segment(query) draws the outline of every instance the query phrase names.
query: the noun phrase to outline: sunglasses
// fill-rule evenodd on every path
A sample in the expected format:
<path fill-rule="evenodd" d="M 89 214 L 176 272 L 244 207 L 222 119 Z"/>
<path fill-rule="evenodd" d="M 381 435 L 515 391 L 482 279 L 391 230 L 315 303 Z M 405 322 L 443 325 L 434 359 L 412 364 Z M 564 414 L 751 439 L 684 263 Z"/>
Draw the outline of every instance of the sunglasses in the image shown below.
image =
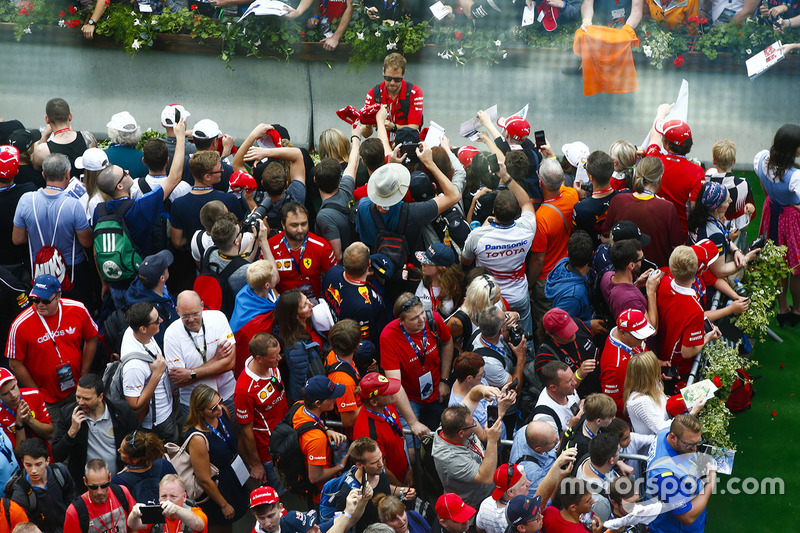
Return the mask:
<path fill-rule="evenodd" d="M 399 83 L 403 81 L 403 77 L 393 77 L 384 75 L 383 77 L 386 82 L 394 82 Z"/>
<path fill-rule="evenodd" d="M 104 482 L 106 483 L 98 484 L 87 484 L 87 489 L 92 490 L 105 489 L 109 487 L 110 483 L 111 482 Z"/>
<path fill-rule="evenodd" d="M 129 171 L 127 169 L 123 169 L 123 173 L 121 177 L 115 186 L 115 188 L 123 181 L 126 175 L 129 175 Z"/>
<path fill-rule="evenodd" d="M 207 409 L 211 411 L 215 411 L 219 408 L 222 403 L 222 402 L 221 398 L 220 401 L 215 404 L 214 405 L 207 408 Z"/>
<path fill-rule="evenodd" d="M 130 445 L 132 450 L 134 451 L 136 450 L 135 441 L 136 435 L 139 429 L 135 429 L 133 433 L 132 433 L 129 441 L 129 445 Z"/>
<path fill-rule="evenodd" d="M 406 313 L 414 307 L 421 304 L 421 299 L 417 296 L 415 296 L 403 303 L 400 308 L 400 313 Z"/>
<path fill-rule="evenodd" d="M 705 439 L 701 439 L 699 442 L 691 443 L 685 441 L 676 435 L 674 436 L 685 446 L 689 449 L 694 448 L 696 448 L 706 442 Z"/>
<path fill-rule="evenodd" d="M 48 305 L 54 301 L 56 297 L 54 296 L 48 300 L 43 299 L 38 297 L 30 297 L 29 299 L 32 303 L 37 305 L 39 304 L 43 304 Z"/>

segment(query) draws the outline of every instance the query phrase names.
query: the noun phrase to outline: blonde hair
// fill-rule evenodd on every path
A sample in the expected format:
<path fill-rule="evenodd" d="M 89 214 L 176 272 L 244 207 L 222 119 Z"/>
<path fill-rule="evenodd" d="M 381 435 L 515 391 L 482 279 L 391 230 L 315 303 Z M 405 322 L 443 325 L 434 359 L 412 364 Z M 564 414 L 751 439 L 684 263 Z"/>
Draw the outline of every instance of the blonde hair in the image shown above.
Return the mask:
<path fill-rule="evenodd" d="M 664 170 L 663 163 L 658 157 L 650 156 L 644 158 L 636 165 L 634 179 L 633 188 L 635 192 L 640 193 L 644 191 L 645 182 L 657 185 L 659 189 Z"/>
<path fill-rule="evenodd" d="M 736 144 L 732 141 L 728 139 L 724 139 L 715 143 L 712 148 L 712 160 L 718 171 L 729 172 L 735 162 L 737 151 Z"/>
<path fill-rule="evenodd" d="M 619 171 L 632 168 L 636 162 L 636 147 L 630 142 L 623 140 L 618 140 L 612 144 L 609 150 L 610 155 L 614 161 L 615 170 Z"/>
<path fill-rule="evenodd" d="M 254 262 L 248 266 L 246 273 L 246 280 L 251 289 L 255 292 L 263 289 L 267 283 L 271 282 L 276 267 L 272 261 L 262 259 Z"/>
<path fill-rule="evenodd" d="M 350 150 L 350 142 L 343 132 L 335 128 L 330 128 L 321 133 L 319 139 L 319 153 L 320 159 L 330 157 L 340 161 L 348 161 Z"/>
<path fill-rule="evenodd" d="M 183 478 L 176 474 L 167 474 L 160 480 L 159 484 L 159 488 L 165 484 L 175 482 L 179 484 L 185 491 L 186 487 L 185 480 L 184 482 Z"/>
<path fill-rule="evenodd" d="M 382 494 L 377 496 L 375 499 L 375 503 L 380 521 L 384 523 L 393 520 L 407 511 L 404 503 L 395 496 Z"/>
<path fill-rule="evenodd" d="M 669 264 L 670 272 L 677 282 L 685 283 L 693 280 L 697 274 L 698 264 L 698 259 L 696 253 L 688 246 L 682 245 L 675 248 L 669 258 Z"/>
<path fill-rule="evenodd" d="M 639 354 L 633 355 L 629 361 L 625 377 L 623 399 L 623 405 L 627 405 L 630 395 L 636 392 L 647 396 L 657 403 L 662 403 L 664 398 L 663 387 L 661 380 L 661 366 L 654 352 L 647 351 Z"/>
<path fill-rule="evenodd" d="M 465 299 L 461 308 L 476 324 L 480 312 L 485 309 L 494 305 L 494 300 L 500 294 L 500 289 L 495 278 L 489 275 L 481 275 L 473 280 L 467 288 Z"/>
<path fill-rule="evenodd" d="M 395 52 L 390 54 L 385 57 L 383 69 L 392 68 L 398 69 L 405 73 L 406 67 L 406 59 L 399 53 Z"/>

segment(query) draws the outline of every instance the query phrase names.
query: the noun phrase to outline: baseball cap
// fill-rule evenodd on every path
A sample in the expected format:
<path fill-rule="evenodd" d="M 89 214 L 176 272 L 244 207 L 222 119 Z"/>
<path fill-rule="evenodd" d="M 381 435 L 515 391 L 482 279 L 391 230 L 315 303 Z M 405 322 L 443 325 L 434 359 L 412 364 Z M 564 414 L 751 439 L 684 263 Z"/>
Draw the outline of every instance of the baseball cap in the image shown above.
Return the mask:
<path fill-rule="evenodd" d="M 16 176 L 19 170 L 19 165 L 20 159 L 19 150 L 15 147 L 11 145 L 0 146 L 0 179 L 9 180 Z"/>
<path fill-rule="evenodd" d="M 165 127 L 173 127 L 176 123 L 176 118 L 175 114 L 176 110 L 179 111 L 181 119 L 188 119 L 191 115 L 181 104 L 170 104 L 163 109 L 161 113 L 161 124 Z"/>
<path fill-rule="evenodd" d="M 519 466 L 506 463 L 499 466 L 496 470 L 493 477 L 495 485 L 495 489 L 492 493 L 492 498 L 495 500 L 500 500 L 505 492 L 515 485 L 522 477 L 522 472 Z"/>
<path fill-rule="evenodd" d="M 445 493 L 438 498 L 435 505 L 435 509 L 437 516 L 441 519 L 449 519 L 458 522 L 467 522 L 475 515 L 476 509 L 465 504 L 461 498 L 456 493 Z"/>
<path fill-rule="evenodd" d="M 453 265 L 456 260 L 455 254 L 451 248 L 443 243 L 439 242 L 431 244 L 425 251 L 417 251 L 415 255 L 419 262 L 423 264 L 429 264 L 446 267 Z"/>
<path fill-rule="evenodd" d="M 365 399 L 373 398 L 380 395 L 387 396 L 394 394 L 400 390 L 401 386 L 401 381 L 393 378 L 388 378 L 376 372 L 371 372 L 363 376 L 359 384 L 361 397 Z"/>
<path fill-rule="evenodd" d="M 371 267 L 378 278 L 385 282 L 390 280 L 393 276 L 395 271 L 395 265 L 385 254 L 372 254 L 370 258 Z"/>
<path fill-rule="evenodd" d="M 525 137 L 530 134 L 530 124 L 525 119 L 516 116 L 505 119 L 498 119 L 498 125 L 503 120 L 503 126 L 506 130 L 510 138 L 516 141 L 523 141 Z"/>
<path fill-rule="evenodd" d="M 208 140 L 218 137 L 221 133 L 219 126 L 215 121 L 208 119 L 203 119 L 196 123 L 192 134 L 195 139 Z"/>
<path fill-rule="evenodd" d="M 708 239 L 704 239 L 689 247 L 696 253 L 698 261 L 698 274 L 703 272 L 709 268 L 719 257 L 719 250 L 714 242 Z"/>
<path fill-rule="evenodd" d="M 648 322 L 644 314 L 640 310 L 629 308 L 620 313 L 617 319 L 617 327 L 621 330 L 631 333 L 634 337 L 640 340 L 645 340 L 654 334 L 655 330 L 652 325 Z"/>
<path fill-rule="evenodd" d="M 108 157 L 104 150 L 97 148 L 89 148 L 84 151 L 83 155 L 76 158 L 74 165 L 77 169 L 82 169 L 92 171 L 100 171 L 106 168 L 109 164 Z"/>
<path fill-rule="evenodd" d="M 590 150 L 586 144 L 580 141 L 574 142 L 562 145 L 561 151 L 568 161 L 573 167 L 577 167 L 581 164 L 585 164 L 587 159 L 590 154 Z"/>
<path fill-rule="evenodd" d="M 458 149 L 457 156 L 462 165 L 466 169 L 471 165 L 472 161 L 479 151 L 476 147 L 472 146 L 466 146 Z"/>
<path fill-rule="evenodd" d="M 627 220 L 623 220 L 616 223 L 611 230 L 611 236 L 615 242 L 628 239 L 635 239 L 639 240 L 642 246 L 647 246 L 650 242 L 650 238 L 648 234 L 643 234 L 639 228 L 634 222 Z"/>
<path fill-rule="evenodd" d="M 230 187 L 233 192 L 239 192 L 244 191 L 249 192 L 253 192 L 258 188 L 254 177 L 245 171 L 239 170 L 233 173 L 230 178 Z"/>
<path fill-rule="evenodd" d="M 291 140 L 288 130 L 288 129 L 283 126 L 279 124 L 275 124 L 273 123 L 272 125 L 274 130 L 278 133 L 281 139 Z"/>
<path fill-rule="evenodd" d="M 174 257 L 170 251 L 166 250 L 162 250 L 156 254 L 148 256 L 143 260 L 139 268 L 138 277 L 144 286 L 148 288 L 152 288 L 156 286 L 160 278 L 168 267 L 172 264 Z"/>
<path fill-rule="evenodd" d="M 273 129 L 267 131 L 267 135 L 258 138 L 256 142 L 257 145 L 262 148 L 269 148 L 282 147 L 282 142 L 281 133 L 273 127 Z"/>
<path fill-rule="evenodd" d="M 250 509 L 261 505 L 279 503 L 279 496 L 273 487 L 263 486 L 257 488 L 250 493 Z M 0 386 L 2 383 L 2 378 L 0 377 Z M 0 371 L 0 376 L 3 374 Z"/>
<path fill-rule="evenodd" d="M 41 298 L 47 300 L 51 299 L 57 293 L 61 292 L 61 285 L 59 281 L 55 276 L 48 274 L 44 274 L 37 277 L 34 281 L 33 288 L 31 289 L 30 296 Z"/>
<path fill-rule="evenodd" d="M 306 382 L 304 390 L 304 399 L 312 401 L 323 400 L 331 398 L 338 398 L 345 394 L 346 386 L 339 384 L 335 384 L 326 376 L 318 375 L 312 377 Z"/>
<path fill-rule="evenodd" d="M 23 129 L 19 129 L 12 132 L 9 136 L 9 144 L 17 148 L 21 152 L 25 152 L 35 143 L 41 139 L 41 132 L 37 129 L 31 130 Z"/>
<path fill-rule="evenodd" d="M 687 140 L 692 138 L 692 134 L 689 126 L 685 121 L 674 119 L 672 120 L 664 121 L 656 124 L 655 128 L 656 132 L 662 135 L 666 139 L 672 143 L 681 146 Z"/>
<path fill-rule="evenodd" d="M 0 387 L 1 387 L 11 380 L 16 380 L 16 377 L 12 374 L 10 370 L 4 368 L 0 368 Z"/>
<path fill-rule="evenodd" d="M 423 171 L 413 171 L 410 176 L 409 193 L 415 202 L 422 202 L 434 198 L 435 194 L 435 189 L 429 177 Z"/>
<path fill-rule="evenodd" d="M 375 361 L 377 350 L 374 343 L 370 340 L 362 340 L 359 345 L 353 359 L 353 361 L 362 375 L 368 374 L 368 369 Z"/>
<path fill-rule="evenodd" d="M 541 509 L 542 505 L 542 496 L 536 496 L 532 498 L 525 495 L 516 495 L 509 503 L 505 511 L 508 524 L 513 527 L 522 524 L 526 523 L 534 519 Z"/>
<path fill-rule="evenodd" d="M 290 511 L 280 519 L 280 529 L 282 533 L 305 533 L 319 522 L 319 518 L 315 510 L 311 510 L 306 513 L 295 511 Z"/>
<path fill-rule="evenodd" d="M 373 173 L 368 182 L 368 197 L 375 204 L 380 207 L 388 208 L 393 206 L 400 202 L 405 195 L 410 184 L 410 171 L 404 166 L 397 163 L 388 163 L 380 167 Z"/>
<path fill-rule="evenodd" d="M 116 130 L 130 133 L 135 132 L 138 127 L 138 124 L 133 116 L 128 111 L 123 111 L 112 115 L 111 119 L 107 124 L 107 128 L 115 129 Z"/>
<path fill-rule="evenodd" d="M 536 9 L 542 18 L 542 24 L 546 31 L 554 31 L 557 27 L 557 20 L 560 14 L 560 10 L 551 6 L 546 3 L 539 4 Z"/>
<path fill-rule="evenodd" d="M 545 330 L 549 333 L 563 339 L 567 339 L 577 332 L 578 328 L 574 321 L 567 312 L 559 308 L 553 308 L 545 313 L 542 323 Z"/>

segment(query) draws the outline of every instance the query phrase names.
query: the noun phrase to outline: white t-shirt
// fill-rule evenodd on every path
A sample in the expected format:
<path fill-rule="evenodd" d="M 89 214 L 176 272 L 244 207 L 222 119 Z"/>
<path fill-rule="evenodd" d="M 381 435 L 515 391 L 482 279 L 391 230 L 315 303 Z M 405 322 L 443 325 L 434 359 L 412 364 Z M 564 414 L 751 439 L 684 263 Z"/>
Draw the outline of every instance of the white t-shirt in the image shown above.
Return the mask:
<path fill-rule="evenodd" d="M 202 259 L 202 255 L 206 250 L 214 245 L 213 240 L 210 234 L 204 230 L 199 230 L 194 233 L 190 242 L 190 246 L 193 259 L 199 263 Z M 253 232 L 244 232 L 242 235 L 242 242 L 240 246 L 240 250 L 247 250 L 253 240 L 254 236 Z M 201 239 L 202 253 L 198 247 L 197 236 L 200 232 L 202 235 Z"/>
<path fill-rule="evenodd" d="M 576 391 L 569 396 L 566 405 L 559 404 L 551 398 L 545 387 L 541 392 L 536 405 L 546 405 L 553 409 L 560 418 L 561 424 L 561 432 L 565 431 L 569 426 L 569 421 L 573 415 L 571 406 L 575 405 L 575 413 L 577 413 L 580 399 Z M 546 422 L 552 426 L 558 432 L 558 427 L 549 414 L 538 414 L 534 416 L 533 420 L 541 420 Z"/>
<path fill-rule="evenodd" d="M 182 179 L 168 197 L 169 201 L 173 202 L 177 199 L 191 192 L 191 186 Z M 166 178 L 166 176 L 155 177 L 150 174 L 148 174 L 144 179 L 150 187 L 151 191 L 155 190 Z M 139 184 L 139 179 L 134 179 L 130 191 L 130 197 L 135 200 L 144 194 L 141 190 Z"/>
<path fill-rule="evenodd" d="M 476 526 L 487 533 L 504 533 L 508 525 L 507 519 L 505 514 L 506 506 L 498 507 L 496 500 L 489 496 L 481 502 L 479 509 L 476 515 Z"/>
<path fill-rule="evenodd" d="M 423 281 L 420 281 L 416 290 L 415 296 L 419 297 L 426 311 L 433 310 L 433 302 L 431 298 L 431 291 L 425 287 Z M 437 305 L 441 303 L 441 311 L 437 309 L 435 311 L 440 313 L 445 321 L 455 310 L 455 306 L 452 298 L 444 301 L 440 302 L 437 301 Z M 441 287 L 431 287 L 434 297 L 438 300 L 439 295 L 441 292 Z"/>
<path fill-rule="evenodd" d="M 197 333 L 189 332 L 184 326 L 181 320 L 174 321 L 167 329 L 164 336 L 164 352 L 168 368 L 186 368 L 191 369 L 201 366 L 205 362 L 201 353 L 205 346 L 205 361 L 210 360 L 214 357 L 219 346 L 224 342 L 235 344 L 235 340 L 227 319 L 221 311 L 207 310 L 202 313 L 204 327 Z M 236 382 L 232 371 L 226 371 L 216 376 L 200 379 L 180 389 L 180 402 L 188 407 L 192 390 L 199 384 L 205 384 L 217 391 L 222 399 L 228 399 L 233 397 Z"/>
<path fill-rule="evenodd" d="M 472 231 L 467 239 L 462 253 L 463 257 L 469 261 L 475 260 L 477 265 L 489 269 L 496 279 L 504 298 L 509 302 L 518 302 L 528 297 L 528 285 L 525 273 L 525 261 L 533 242 L 536 229 L 536 219 L 534 213 L 526 211 L 510 225 L 504 226 L 492 223 L 479 227 Z"/>
<path fill-rule="evenodd" d="M 510 358 L 513 356 L 510 348 L 501 338 L 499 344 L 505 351 L 505 362 L 501 363 L 497 358 L 489 356 L 483 356 L 484 364 L 485 379 L 488 385 L 501 388 L 508 382 L 509 375 L 514 369 L 514 365 Z M 489 348 L 481 340 L 482 336 L 478 333 L 473 342 L 473 352 L 480 348 Z"/>
<path fill-rule="evenodd" d="M 155 425 L 152 419 L 152 413 L 149 407 L 147 415 L 142 423 L 142 427 L 150 429 L 166 420 L 172 414 L 172 392 L 168 374 L 165 370 L 154 392 L 156 416 Z M 140 360 L 131 360 L 124 365 L 122 373 L 123 390 L 126 397 L 139 397 L 152 374 L 148 363 Z M 121 356 L 134 352 L 155 354 L 162 352 L 153 338 L 147 345 L 143 345 L 134 338 L 133 331 L 129 326 L 124 333 L 120 352 Z"/>

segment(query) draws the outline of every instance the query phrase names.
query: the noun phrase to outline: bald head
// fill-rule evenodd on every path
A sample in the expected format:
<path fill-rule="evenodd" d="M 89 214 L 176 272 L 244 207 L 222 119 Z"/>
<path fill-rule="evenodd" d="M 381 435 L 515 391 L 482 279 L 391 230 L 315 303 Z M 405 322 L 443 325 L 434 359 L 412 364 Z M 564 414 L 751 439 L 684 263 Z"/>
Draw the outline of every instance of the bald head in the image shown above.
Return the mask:
<path fill-rule="evenodd" d="M 127 194 L 128 190 L 126 190 L 124 182 L 122 183 L 124 176 L 124 170 L 120 167 L 116 165 L 110 165 L 101 171 L 97 178 L 97 186 L 102 192 L 114 198 L 120 195 L 119 193 Z"/>
<path fill-rule="evenodd" d="M 202 318 L 203 304 L 199 295 L 195 291 L 187 290 L 180 293 L 177 298 L 176 309 L 186 329 L 193 332 L 198 332 L 202 327 L 203 322 Z"/>
<path fill-rule="evenodd" d="M 539 453 L 544 453 L 549 451 L 555 447 L 559 439 L 556 431 L 549 423 L 542 421 L 533 421 L 528 424 L 525 431 L 526 441 L 530 448 Z"/>

